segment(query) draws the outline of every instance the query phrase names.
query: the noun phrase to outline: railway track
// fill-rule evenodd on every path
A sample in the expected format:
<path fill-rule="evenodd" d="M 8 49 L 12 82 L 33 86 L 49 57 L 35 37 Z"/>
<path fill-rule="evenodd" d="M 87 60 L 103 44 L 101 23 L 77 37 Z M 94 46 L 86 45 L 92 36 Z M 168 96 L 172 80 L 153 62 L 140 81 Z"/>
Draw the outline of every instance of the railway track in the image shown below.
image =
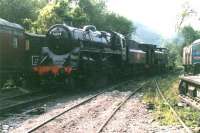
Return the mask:
<path fill-rule="evenodd" d="M 41 92 L 43 91 L 34 91 L 36 92 L 31 92 L 19 94 L 9 96 L 1 98 L 0 97 L 0 102 L 6 101 L 7 100 L 11 100 L 17 98 L 23 97 L 29 95 L 33 95 Z"/>
<path fill-rule="evenodd" d="M 132 97 L 135 93 L 141 89 L 142 89 L 143 86 L 140 87 L 135 90 L 123 100 L 121 102 L 111 114 L 101 126 L 98 130 L 97 133 L 101 133 L 106 125 L 107 125 L 112 118 L 121 107 Z"/>
<path fill-rule="evenodd" d="M 174 115 L 175 117 L 180 123 L 184 129 L 187 133 L 193 133 L 193 132 L 184 122 L 179 116 L 178 114 L 173 108 L 167 100 L 161 91 L 159 86 L 157 80 L 153 81 L 155 82 L 156 88 L 159 93 L 159 94 L 165 102 L 169 107 L 171 111 Z"/>
<path fill-rule="evenodd" d="M 125 81 L 125 82 L 115 85 L 108 89 L 106 89 L 94 95 L 79 103 L 61 112 L 49 119 L 44 122 L 39 124 L 33 128 L 28 131 L 27 133 L 31 133 L 36 131 L 38 130 L 49 123 L 50 123 L 59 117 L 60 117 L 70 111 L 74 109 L 80 107 L 78 106 L 84 105 L 88 103 L 94 99 L 95 98 L 99 96 L 109 90 L 111 90 L 118 87 L 119 86 L 127 83 L 131 81 Z M 138 89 L 133 90 L 133 92 L 127 96 L 122 100 L 121 99 L 118 105 L 117 103 L 117 105 L 110 115 L 104 122 L 97 131 L 97 133 L 100 133 L 109 122 L 116 113 L 130 98 L 138 91 L 143 88 L 144 84 L 137 88 Z"/>
<path fill-rule="evenodd" d="M 4 115 L 10 112 L 11 111 L 15 111 L 21 109 L 26 106 L 26 107 L 35 104 L 33 103 L 38 103 L 50 98 L 56 95 L 55 93 L 46 93 L 40 91 L 36 92 L 29 93 L 13 96 L 12 96 L 0 99 L 0 115 Z"/>

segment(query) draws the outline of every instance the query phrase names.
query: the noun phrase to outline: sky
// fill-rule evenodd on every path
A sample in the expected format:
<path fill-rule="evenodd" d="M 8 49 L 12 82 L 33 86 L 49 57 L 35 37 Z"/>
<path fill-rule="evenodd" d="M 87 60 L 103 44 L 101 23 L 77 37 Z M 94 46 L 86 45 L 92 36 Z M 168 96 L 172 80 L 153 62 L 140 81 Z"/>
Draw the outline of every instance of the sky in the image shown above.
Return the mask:
<path fill-rule="evenodd" d="M 126 17 L 134 22 L 138 22 L 143 24 L 147 26 L 151 29 L 158 33 L 159 33 L 165 38 L 170 38 L 174 36 L 175 34 L 175 28 L 178 21 L 178 19 L 183 8 L 184 3 L 188 1 L 191 8 L 197 12 L 197 15 L 192 17 L 188 18 L 183 25 L 187 25 L 189 24 L 193 26 L 196 30 L 200 30 L 200 20 L 197 19 L 200 14 L 200 0 L 107 0 L 107 6 L 108 10 L 115 12 Z"/>

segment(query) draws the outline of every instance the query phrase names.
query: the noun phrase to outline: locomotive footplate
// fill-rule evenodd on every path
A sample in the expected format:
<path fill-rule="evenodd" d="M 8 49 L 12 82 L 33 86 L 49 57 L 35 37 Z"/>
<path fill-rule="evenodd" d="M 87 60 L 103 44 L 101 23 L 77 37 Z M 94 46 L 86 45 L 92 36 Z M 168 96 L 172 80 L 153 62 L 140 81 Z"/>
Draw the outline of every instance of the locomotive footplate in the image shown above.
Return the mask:
<path fill-rule="evenodd" d="M 192 97 L 196 97 L 200 98 L 200 75 L 196 75 L 198 76 L 184 76 L 180 77 L 181 81 L 180 80 L 179 88 L 180 94 L 186 95 Z"/>

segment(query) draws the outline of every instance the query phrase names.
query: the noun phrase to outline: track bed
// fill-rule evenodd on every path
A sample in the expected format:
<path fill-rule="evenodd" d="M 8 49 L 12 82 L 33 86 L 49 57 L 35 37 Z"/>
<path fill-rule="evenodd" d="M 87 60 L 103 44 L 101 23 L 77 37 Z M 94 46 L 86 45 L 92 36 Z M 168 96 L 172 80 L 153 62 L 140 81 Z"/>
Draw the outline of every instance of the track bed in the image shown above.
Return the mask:
<path fill-rule="evenodd" d="M 53 133 L 55 132 L 59 133 L 66 132 L 73 132 L 77 133 L 84 132 L 90 133 L 107 132 L 184 132 L 182 128 L 178 126 L 159 126 L 158 122 L 154 121 L 152 114 L 148 110 L 146 104 L 142 103 L 141 98 L 142 94 L 138 92 L 131 95 L 136 89 L 143 84 L 140 82 L 128 82 L 130 83 L 117 86 L 111 89 L 109 89 L 97 96 L 83 104 L 72 109 L 69 109 L 96 94 L 91 95 L 87 95 L 81 98 L 74 100 L 69 101 L 62 104 L 58 107 L 53 109 L 42 115 L 28 120 L 24 122 L 17 128 L 12 130 L 12 132 L 32 132 L 36 133 L 43 132 Z M 46 121 L 50 120 L 53 116 L 57 116 L 49 122 L 45 123 Z M 41 126 L 35 130 L 30 130 L 40 126 L 43 122 L 45 124 Z M 122 104 L 125 99 L 128 100 Z M 59 113 L 63 115 L 58 116 Z"/>

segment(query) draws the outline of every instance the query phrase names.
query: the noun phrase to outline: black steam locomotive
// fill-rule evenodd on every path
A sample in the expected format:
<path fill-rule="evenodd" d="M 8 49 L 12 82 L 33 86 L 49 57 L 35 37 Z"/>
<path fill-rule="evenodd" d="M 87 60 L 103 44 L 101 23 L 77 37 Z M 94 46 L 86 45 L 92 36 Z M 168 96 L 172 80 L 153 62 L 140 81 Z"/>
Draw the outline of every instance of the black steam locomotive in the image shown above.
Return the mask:
<path fill-rule="evenodd" d="M 128 40 L 122 35 L 116 32 L 110 31 L 109 32 L 103 31 L 97 31 L 95 26 L 90 25 L 86 26 L 82 29 L 77 28 L 73 27 L 63 24 L 58 24 L 51 26 L 46 35 L 42 35 L 26 34 L 26 38 L 30 45 L 30 50 L 27 57 L 31 60 L 31 67 L 35 75 L 36 75 L 42 78 L 53 79 L 57 79 L 61 80 L 65 79 L 65 82 L 69 83 L 82 79 L 92 82 L 97 78 L 102 77 L 105 79 L 114 80 L 122 76 L 142 74 L 141 73 L 149 74 L 166 70 L 168 63 L 168 50 L 164 48 L 157 48 L 156 45 L 148 44 L 144 44 L 138 43 L 132 40 Z"/>

